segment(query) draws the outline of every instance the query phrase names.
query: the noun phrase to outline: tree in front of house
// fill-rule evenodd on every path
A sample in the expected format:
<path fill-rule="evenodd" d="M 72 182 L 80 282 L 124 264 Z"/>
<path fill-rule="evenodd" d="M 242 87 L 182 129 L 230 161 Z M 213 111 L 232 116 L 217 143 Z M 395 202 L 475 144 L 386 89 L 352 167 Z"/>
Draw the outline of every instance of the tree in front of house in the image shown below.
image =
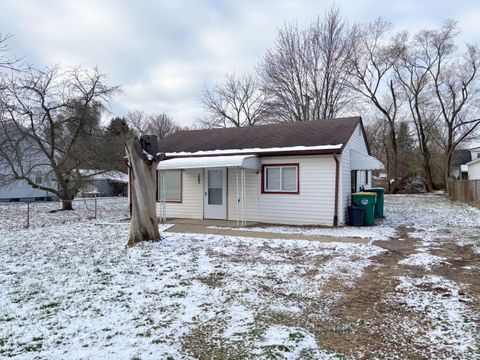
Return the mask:
<path fill-rule="evenodd" d="M 131 246 L 143 241 L 154 241 L 160 239 L 156 209 L 156 178 L 158 162 L 162 159 L 162 155 L 158 151 L 158 138 L 154 135 L 143 135 L 140 139 L 132 138 L 127 141 L 125 147 L 130 173 L 130 186 L 132 206 L 131 225 L 128 245 Z"/>
<path fill-rule="evenodd" d="M 110 162 L 109 155 L 102 147 L 103 131 L 98 122 L 110 99 L 118 92 L 119 87 L 107 85 L 107 77 L 96 69 L 90 71 L 80 68 L 64 70 L 57 66 L 40 70 L 32 68 L 2 76 L 2 90 L 0 94 L 0 160 L 3 172 L 3 182 L 21 180 L 26 181 L 30 186 L 54 193 L 62 202 L 62 209 L 67 210 L 72 209 L 72 201 L 79 191 L 97 173 L 93 172 L 86 174 L 81 169 L 94 169 L 103 168 L 102 164 Z M 49 179 L 54 182 L 38 183 L 35 174 L 39 168 L 47 170 Z"/>

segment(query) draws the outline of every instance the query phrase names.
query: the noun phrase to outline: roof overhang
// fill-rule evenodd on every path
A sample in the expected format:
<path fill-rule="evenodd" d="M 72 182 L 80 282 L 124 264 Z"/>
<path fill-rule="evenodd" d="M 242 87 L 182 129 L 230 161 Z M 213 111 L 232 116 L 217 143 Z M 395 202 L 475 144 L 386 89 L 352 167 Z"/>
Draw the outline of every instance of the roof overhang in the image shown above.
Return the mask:
<path fill-rule="evenodd" d="M 465 164 L 466 167 L 467 165 L 467 172 L 468 170 L 468 166 L 474 165 L 475 164 L 479 162 L 480 162 L 480 158 L 478 158 L 476 159 L 471 161 Z"/>
<path fill-rule="evenodd" d="M 232 149 L 210 150 L 191 152 L 169 152 L 165 153 L 166 158 L 189 157 L 207 157 L 229 155 L 256 155 L 260 156 L 283 155 L 314 154 L 324 154 L 341 153 L 344 144 L 336 144 L 334 145 L 304 146 L 281 147 L 269 148 L 254 148 Z"/>
<path fill-rule="evenodd" d="M 351 170 L 384 170 L 384 166 L 379 160 L 372 156 L 352 150 L 350 152 L 350 160 Z"/>
<path fill-rule="evenodd" d="M 247 169 L 258 170 L 259 166 L 259 161 L 257 155 L 233 155 L 231 156 L 216 156 L 194 157 L 181 157 L 160 161 L 157 167 L 158 170 L 172 170 L 191 169 L 210 168 L 231 167 L 235 167 Z"/>

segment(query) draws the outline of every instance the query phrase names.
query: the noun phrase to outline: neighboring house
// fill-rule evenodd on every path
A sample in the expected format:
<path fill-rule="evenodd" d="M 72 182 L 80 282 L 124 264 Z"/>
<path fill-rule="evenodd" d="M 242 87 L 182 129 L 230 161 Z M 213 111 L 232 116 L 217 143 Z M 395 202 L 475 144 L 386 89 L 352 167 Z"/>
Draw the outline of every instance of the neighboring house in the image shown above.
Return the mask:
<path fill-rule="evenodd" d="M 371 156 L 361 117 L 344 118 L 257 126 L 252 127 L 180 131 L 160 141 L 159 148 L 167 157 L 158 166 L 157 212 L 161 217 L 201 219 L 220 219 L 281 224 L 312 225 L 337 225 L 346 223 L 346 209 L 350 203 L 351 193 L 371 185 L 371 171 L 384 168 L 380 161 Z"/>
<path fill-rule="evenodd" d="M 79 196 L 88 197 L 92 196 L 99 197 L 127 196 L 128 180 L 128 175 L 120 171 L 113 170 L 109 171 L 95 170 L 80 170 L 83 176 L 91 176 L 91 181 L 81 190 Z"/>
<path fill-rule="evenodd" d="M 37 201 L 49 201 L 58 199 L 56 195 L 47 191 L 34 188 L 24 180 L 16 180 L 12 169 L 5 160 L 0 160 L 0 190 L 0 202 Z M 21 164 L 24 171 L 29 173 L 31 178 L 36 184 L 45 186 L 50 188 L 56 186 L 56 182 L 51 173 L 51 169 L 47 164 L 48 162 L 45 157 L 38 149 L 33 142 L 26 140 L 22 141 L 16 141 L 16 150 L 19 150 L 17 156 L 21 157 Z M 14 168 L 20 173 L 20 165 Z M 8 147 L 4 147 L 3 151 L 8 153 Z"/>
<path fill-rule="evenodd" d="M 468 180 L 480 180 L 480 158 L 477 158 L 477 159 L 470 162 L 466 165 L 468 168 Z"/>
<path fill-rule="evenodd" d="M 455 150 L 452 161 L 452 169 L 451 174 L 455 179 L 462 180 L 471 180 L 480 179 L 480 147 L 476 147 L 468 150 Z"/>
<path fill-rule="evenodd" d="M 0 202 L 37 201 L 51 201 L 57 199 L 56 195 L 47 191 L 43 190 L 35 189 L 29 185 L 26 181 L 22 180 L 18 180 L 6 185 L 0 187 Z M 45 183 L 49 181 L 46 174 L 39 172 L 35 175 L 35 181 L 40 184 Z"/>
<path fill-rule="evenodd" d="M 471 151 L 466 149 L 460 149 L 453 152 L 451 167 L 451 176 L 456 179 L 463 180 L 468 179 L 468 167 L 469 166 L 465 165 L 473 159 Z"/>

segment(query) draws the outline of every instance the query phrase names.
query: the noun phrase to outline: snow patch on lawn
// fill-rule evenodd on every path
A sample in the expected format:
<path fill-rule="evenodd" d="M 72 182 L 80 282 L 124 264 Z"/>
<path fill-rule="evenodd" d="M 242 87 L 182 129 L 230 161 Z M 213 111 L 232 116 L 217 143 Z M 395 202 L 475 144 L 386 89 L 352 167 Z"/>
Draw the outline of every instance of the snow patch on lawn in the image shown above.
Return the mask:
<path fill-rule="evenodd" d="M 420 253 L 415 253 L 400 261 L 399 260 L 399 264 L 403 265 L 412 266 L 422 267 L 427 270 L 429 270 L 434 266 L 438 265 L 446 260 L 444 258 L 439 256 L 433 255 L 427 252 L 418 252 Z"/>
<path fill-rule="evenodd" d="M 443 354 L 447 353 L 456 358 L 474 358 L 479 339 L 478 327 L 475 322 L 479 320 L 479 316 L 467 307 L 471 301 L 455 283 L 440 276 L 430 275 L 419 278 L 415 278 L 404 276 L 399 277 L 400 283 L 396 288 L 397 292 L 394 296 L 395 300 L 407 309 L 421 314 L 425 319 L 420 328 L 405 324 L 405 330 L 415 335 L 415 341 L 423 341 L 425 346 Z"/>
<path fill-rule="evenodd" d="M 228 227 L 210 226 L 211 229 L 220 229 L 238 231 L 263 232 L 287 234 L 300 234 L 308 236 L 317 236 L 363 238 L 375 240 L 387 240 L 395 235 L 396 232 L 394 228 L 389 226 L 378 225 L 373 227 L 339 227 L 335 228 L 319 227 L 308 227 L 286 226 L 269 226 L 237 227 Z"/>
<path fill-rule="evenodd" d="M 312 334 L 301 328 L 297 328 L 282 326 L 271 326 L 265 331 L 262 341 L 255 346 L 260 349 L 257 351 L 257 355 L 265 359 L 300 359 L 304 358 L 325 359 L 332 359 L 337 358 L 332 354 L 318 349 L 315 338 Z"/>
<path fill-rule="evenodd" d="M 444 195 L 426 194 L 421 195 L 386 195 L 385 225 L 395 227 L 402 226 L 411 227 L 415 230 L 409 235 L 421 239 L 424 245 L 428 246 L 447 241 L 454 241 L 461 245 L 476 245 L 477 251 L 480 247 L 480 209 L 458 202 L 449 201 Z"/>
<path fill-rule="evenodd" d="M 44 227 L 82 222 L 90 223 L 95 222 L 100 222 L 117 221 L 129 218 L 129 210 L 128 199 L 120 197 L 118 198 L 97 198 L 97 216 L 95 219 L 95 206 L 94 199 L 90 198 L 81 198 L 73 200 L 73 206 L 74 210 L 66 211 L 58 211 L 61 207 L 61 202 L 57 201 L 47 202 L 36 202 L 30 203 L 30 218 L 29 222 L 30 228 Z M 26 227 L 27 221 L 27 203 L 0 203 L 0 229 L 22 229 Z M 124 223 L 129 225 L 129 222 Z"/>

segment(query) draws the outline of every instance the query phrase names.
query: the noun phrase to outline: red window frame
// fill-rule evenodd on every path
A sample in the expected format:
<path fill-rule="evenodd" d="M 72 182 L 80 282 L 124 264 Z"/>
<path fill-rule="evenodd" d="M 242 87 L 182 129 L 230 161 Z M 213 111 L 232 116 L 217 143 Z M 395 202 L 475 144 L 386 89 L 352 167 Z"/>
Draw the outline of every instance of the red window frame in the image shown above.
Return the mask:
<path fill-rule="evenodd" d="M 279 194 L 294 195 L 298 195 L 300 192 L 300 176 L 299 163 L 281 163 L 279 164 L 262 164 L 261 171 L 261 193 L 264 194 Z M 296 191 L 266 191 L 265 188 L 265 169 L 268 167 L 296 167 L 297 177 L 297 187 Z"/>
<path fill-rule="evenodd" d="M 183 170 L 177 170 L 180 171 L 180 200 L 166 200 L 165 203 L 182 203 L 183 201 Z M 160 170 L 157 170 L 156 175 L 156 201 L 157 203 L 161 202 L 159 198 L 158 185 L 158 174 Z"/>

